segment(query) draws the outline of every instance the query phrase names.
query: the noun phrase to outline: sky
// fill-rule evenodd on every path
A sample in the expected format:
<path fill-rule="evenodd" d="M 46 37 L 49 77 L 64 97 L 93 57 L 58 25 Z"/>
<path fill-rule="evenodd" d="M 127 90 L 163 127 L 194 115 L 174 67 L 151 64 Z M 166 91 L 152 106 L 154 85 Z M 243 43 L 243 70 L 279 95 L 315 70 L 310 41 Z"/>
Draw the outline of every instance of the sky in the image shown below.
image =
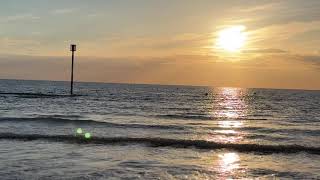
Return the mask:
<path fill-rule="evenodd" d="M 0 79 L 70 80 L 70 55 L 69 46 L 72 42 L 77 44 L 75 73 L 75 79 L 79 81 L 125 83 L 197 85 L 224 87 L 284 88 L 289 89 L 320 89 L 320 0 L 284 0 L 280 1 L 266 0 L 253 1 L 247 0 L 120 0 L 32 0 L 25 1 L 17 0 L 0 0 Z M 223 31 L 233 27 L 244 27 L 241 33 L 245 34 L 245 40 L 236 51 L 229 51 L 218 46 L 217 42 Z"/>

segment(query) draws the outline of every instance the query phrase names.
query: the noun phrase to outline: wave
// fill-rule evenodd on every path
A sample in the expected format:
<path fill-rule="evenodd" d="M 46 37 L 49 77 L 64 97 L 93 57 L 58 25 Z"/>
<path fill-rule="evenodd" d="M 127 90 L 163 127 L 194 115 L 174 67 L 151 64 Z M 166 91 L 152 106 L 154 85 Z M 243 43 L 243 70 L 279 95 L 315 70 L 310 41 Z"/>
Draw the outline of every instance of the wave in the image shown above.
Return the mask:
<path fill-rule="evenodd" d="M 66 123 L 64 124 L 70 123 L 80 125 L 100 125 L 108 127 L 123 128 L 142 128 L 161 129 L 168 129 L 183 130 L 187 127 L 183 126 L 171 125 L 163 125 L 143 124 L 136 124 L 138 123 L 130 124 L 126 124 L 107 122 L 91 120 L 68 119 L 64 118 L 48 117 L 36 117 L 34 118 L 0 118 L 0 122 L 36 122 L 53 123 L 57 124 L 58 123 Z"/>
<path fill-rule="evenodd" d="M 185 148 L 212 149 L 225 149 L 234 150 L 240 152 L 247 152 L 270 153 L 295 153 L 304 152 L 312 154 L 316 154 L 320 155 L 320 147 L 310 147 L 298 145 L 273 145 L 251 144 L 228 144 L 212 142 L 207 141 L 203 140 L 180 140 L 176 139 L 154 138 L 141 138 L 119 137 L 93 137 L 89 139 L 84 139 L 83 137 L 68 135 L 52 135 L 30 134 L 22 134 L 2 133 L 0 136 L 0 140 L 6 140 L 29 141 L 42 140 L 46 141 L 59 142 L 69 143 L 84 144 L 100 144 L 104 145 L 113 144 L 123 145 L 134 144 L 142 144 L 147 145 L 153 147 L 164 147 Z"/>
<path fill-rule="evenodd" d="M 154 117 L 169 119 L 195 119 L 208 120 L 212 120 L 213 118 L 214 117 L 210 117 L 202 115 L 186 115 L 170 114 L 165 114 L 163 115 L 157 115 Z"/>
<path fill-rule="evenodd" d="M 68 118 L 79 119 L 84 117 L 80 115 L 73 115 L 75 114 L 71 115 L 73 114 L 69 115 L 56 114 L 48 115 L 44 115 L 32 114 L 30 114 L 35 116 L 33 117 L 46 119 L 48 118 L 51 119 L 49 118 L 59 119 L 63 119 Z M 0 119 L 1 121 L 1 117 Z"/>
<path fill-rule="evenodd" d="M 0 95 L 11 95 L 20 97 L 25 98 L 52 98 L 67 97 L 71 97 L 82 96 L 84 95 L 79 95 L 73 94 L 75 95 L 61 94 L 51 94 L 35 93 L 14 93 L 0 92 Z"/>
<path fill-rule="evenodd" d="M 162 115 L 156 115 L 155 117 L 159 118 L 170 119 L 182 119 L 189 120 L 187 119 L 194 120 L 207 120 L 224 119 L 242 120 L 267 120 L 269 119 L 263 118 L 253 118 L 247 117 L 249 118 L 241 117 L 236 117 L 232 118 L 224 117 L 214 117 L 206 115 L 198 115 L 180 114 L 166 114 Z"/>
<path fill-rule="evenodd" d="M 63 115 L 43 115 L 45 116 L 40 116 L 32 118 L 13 118 L 9 117 L 5 118 L 0 118 L 0 122 L 35 122 L 40 123 L 67 124 L 99 126 L 119 128 L 130 128 L 153 129 L 176 130 L 192 130 L 200 126 L 205 130 L 204 133 L 209 133 L 206 131 L 221 130 L 230 130 L 249 131 L 253 131 L 257 133 L 270 133 L 268 134 L 279 133 L 286 133 L 295 134 L 300 133 L 305 135 L 307 134 L 313 136 L 319 136 L 320 130 L 304 129 L 287 128 L 279 129 L 275 129 L 263 127 L 245 127 L 227 128 L 200 123 L 187 123 L 184 125 L 167 125 L 149 124 L 127 123 L 129 124 L 119 123 L 108 122 L 102 121 L 98 121 L 87 119 L 78 119 L 83 117 L 79 115 L 67 115 L 69 116 Z M 268 137 L 264 134 L 262 134 L 256 137 L 261 137 L 265 138 Z M 248 138 L 250 136 L 245 136 Z"/>

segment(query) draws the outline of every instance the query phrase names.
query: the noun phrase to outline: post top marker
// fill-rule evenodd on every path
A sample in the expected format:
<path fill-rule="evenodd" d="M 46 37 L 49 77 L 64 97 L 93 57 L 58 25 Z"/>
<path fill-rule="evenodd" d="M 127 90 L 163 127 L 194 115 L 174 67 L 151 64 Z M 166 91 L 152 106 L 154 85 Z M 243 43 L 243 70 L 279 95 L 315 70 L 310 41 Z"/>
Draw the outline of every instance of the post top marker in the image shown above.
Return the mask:
<path fill-rule="evenodd" d="M 76 44 L 71 44 L 70 47 L 70 51 L 76 51 Z"/>

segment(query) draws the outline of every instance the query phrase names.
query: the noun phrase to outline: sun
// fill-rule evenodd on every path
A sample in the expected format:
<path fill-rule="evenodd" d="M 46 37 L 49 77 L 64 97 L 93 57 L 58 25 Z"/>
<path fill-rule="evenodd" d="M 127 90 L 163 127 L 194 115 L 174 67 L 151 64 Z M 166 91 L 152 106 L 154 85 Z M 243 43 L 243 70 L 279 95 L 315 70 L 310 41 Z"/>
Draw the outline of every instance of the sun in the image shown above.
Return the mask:
<path fill-rule="evenodd" d="M 239 51 L 245 44 L 247 37 L 245 30 L 246 30 L 246 27 L 242 25 L 238 25 L 240 26 L 234 26 L 221 30 L 218 34 L 216 44 L 219 49 L 222 49 L 227 51 L 234 52 Z"/>

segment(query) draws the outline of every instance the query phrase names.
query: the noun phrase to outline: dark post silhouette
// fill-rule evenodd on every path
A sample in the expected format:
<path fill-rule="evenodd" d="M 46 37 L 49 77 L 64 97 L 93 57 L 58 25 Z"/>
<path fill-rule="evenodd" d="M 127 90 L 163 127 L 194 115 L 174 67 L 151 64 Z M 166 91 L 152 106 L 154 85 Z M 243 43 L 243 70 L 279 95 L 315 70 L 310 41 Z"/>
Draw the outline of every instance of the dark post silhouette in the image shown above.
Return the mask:
<path fill-rule="evenodd" d="M 76 45 L 75 44 L 71 44 L 70 47 L 70 51 L 72 51 L 72 60 L 71 75 L 71 83 L 70 94 L 73 95 L 73 76 L 74 62 L 74 53 L 76 50 Z"/>

